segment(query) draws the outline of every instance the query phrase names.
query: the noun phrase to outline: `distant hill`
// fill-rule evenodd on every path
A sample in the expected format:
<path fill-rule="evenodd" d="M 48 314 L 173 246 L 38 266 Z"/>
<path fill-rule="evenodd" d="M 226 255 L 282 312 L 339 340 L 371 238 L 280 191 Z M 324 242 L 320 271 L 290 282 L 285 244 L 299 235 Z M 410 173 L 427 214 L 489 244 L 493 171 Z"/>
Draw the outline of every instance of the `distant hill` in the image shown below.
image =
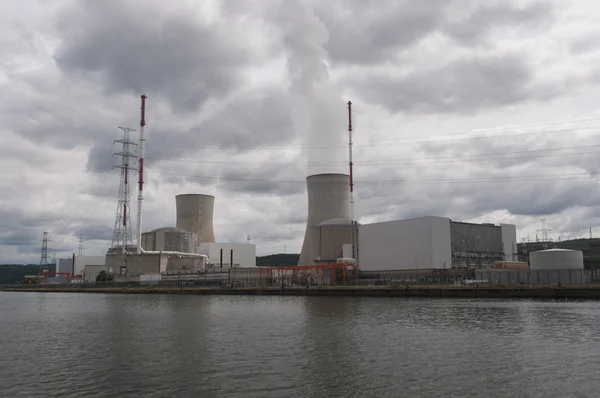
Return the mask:
<path fill-rule="evenodd" d="M 577 239 L 558 242 L 548 242 L 546 249 L 556 248 L 576 250 L 579 250 L 583 252 L 584 260 L 584 265 L 586 269 L 600 269 L 600 238 L 594 238 L 590 239 Z M 533 242 L 529 243 L 518 243 L 518 252 L 520 260 L 524 261 L 528 261 L 530 252 L 541 250 L 544 250 L 544 244 L 541 242 Z"/>
<path fill-rule="evenodd" d="M 26 265 L 16 264 L 0 264 L 0 285 L 9 285 L 16 284 L 24 280 L 25 275 L 38 275 L 42 273 L 41 269 L 46 269 L 51 272 L 55 271 L 55 264 L 50 264 L 46 266 L 42 267 L 39 265 L 30 264 Z"/>
<path fill-rule="evenodd" d="M 297 266 L 299 258 L 299 254 L 282 254 L 276 254 L 264 256 L 257 256 L 256 261 L 256 265 L 259 267 L 265 267 L 288 266 Z"/>

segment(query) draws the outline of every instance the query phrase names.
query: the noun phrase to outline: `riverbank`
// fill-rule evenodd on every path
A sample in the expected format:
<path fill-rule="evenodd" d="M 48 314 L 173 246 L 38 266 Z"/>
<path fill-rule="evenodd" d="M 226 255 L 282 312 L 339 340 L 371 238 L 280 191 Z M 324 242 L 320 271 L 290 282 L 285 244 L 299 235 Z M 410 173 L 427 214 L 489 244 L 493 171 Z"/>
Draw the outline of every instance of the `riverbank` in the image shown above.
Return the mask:
<path fill-rule="evenodd" d="M 0 291 L 17 292 L 68 293 L 138 294 L 193 294 L 216 295 L 274 295 L 297 296 L 361 296 L 384 297 L 419 297 L 472 298 L 514 298 L 518 299 L 529 298 L 560 299 L 600 299 L 600 285 L 561 286 L 560 288 L 553 286 L 487 286 L 483 287 L 451 286 L 388 286 L 350 287 L 346 286 L 334 287 L 286 288 L 282 291 L 278 288 L 219 288 L 179 287 L 34 287 L 2 287 Z"/>

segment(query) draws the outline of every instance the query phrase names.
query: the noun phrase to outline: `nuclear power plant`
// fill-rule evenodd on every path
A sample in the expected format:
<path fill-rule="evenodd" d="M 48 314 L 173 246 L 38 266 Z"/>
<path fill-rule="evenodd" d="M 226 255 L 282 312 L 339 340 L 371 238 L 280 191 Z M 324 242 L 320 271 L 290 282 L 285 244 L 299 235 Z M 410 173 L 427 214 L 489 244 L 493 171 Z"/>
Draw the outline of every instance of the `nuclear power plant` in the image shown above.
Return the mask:
<path fill-rule="evenodd" d="M 301 271 L 305 280 L 320 279 L 323 284 L 326 277 L 334 281 L 338 263 L 358 269 L 365 275 L 391 274 L 401 272 L 440 272 L 451 269 L 493 269 L 498 263 L 511 264 L 517 260 L 516 226 L 507 224 L 478 224 L 455 221 L 445 217 L 425 215 L 408 219 L 358 224 L 354 213 L 352 157 L 351 118 L 349 114 L 349 174 L 327 173 L 309 175 L 306 179 L 308 210 L 302 246 L 297 266 L 291 271 L 296 279 Z M 128 227 L 128 184 L 120 187 L 119 205 L 114 240 L 122 244 L 109 248 L 104 265 L 98 258 L 82 258 L 65 261 L 62 268 L 85 273 L 85 280 L 92 280 L 99 271 L 105 270 L 125 281 L 143 281 L 175 278 L 179 281 L 207 279 L 209 274 L 221 281 L 232 283 L 231 270 L 250 279 L 266 278 L 272 282 L 276 279 L 271 270 L 256 268 L 256 246 L 248 240 L 244 243 L 217 242 L 214 227 L 214 212 L 219 211 L 216 196 L 197 193 L 184 193 L 173 196 L 176 213 L 174 225 L 168 225 L 142 233 L 144 170 L 144 157 L 145 96 L 142 96 L 140 131 L 140 154 L 138 192 L 138 214 L 137 237 L 135 244 L 128 243 Z M 127 163 L 124 162 L 125 171 L 122 185 L 127 183 Z M 284 278 L 288 269 L 281 268 L 279 278 Z"/>

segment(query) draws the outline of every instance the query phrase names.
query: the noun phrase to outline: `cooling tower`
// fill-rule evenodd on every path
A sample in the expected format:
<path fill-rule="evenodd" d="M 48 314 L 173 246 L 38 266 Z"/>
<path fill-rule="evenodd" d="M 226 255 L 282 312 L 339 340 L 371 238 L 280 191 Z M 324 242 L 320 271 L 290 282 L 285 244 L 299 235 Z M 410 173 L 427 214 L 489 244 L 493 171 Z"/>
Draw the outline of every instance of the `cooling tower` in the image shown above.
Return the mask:
<path fill-rule="evenodd" d="M 194 235 L 196 242 L 195 246 L 201 243 L 210 242 L 215 242 L 213 224 L 214 196 L 197 194 L 184 194 L 176 196 L 176 227 L 187 231 Z"/>
<path fill-rule="evenodd" d="M 349 175 L 341 174 L 319 174 L 307 176 L 308 209 L 307 226 L 298 265 L 309 265 L 318 262 L 331 262 L 342 256 L 342 246 L 352 242 L 352 233 L 349 184 Z"/>

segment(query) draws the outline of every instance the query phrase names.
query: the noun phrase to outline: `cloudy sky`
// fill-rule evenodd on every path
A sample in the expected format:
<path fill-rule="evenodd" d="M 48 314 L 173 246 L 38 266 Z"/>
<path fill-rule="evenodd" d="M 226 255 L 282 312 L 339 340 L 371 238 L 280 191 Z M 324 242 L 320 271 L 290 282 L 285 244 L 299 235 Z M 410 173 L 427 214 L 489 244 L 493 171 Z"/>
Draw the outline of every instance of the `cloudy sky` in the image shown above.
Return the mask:
<path fill-rule="evenodd" d="M 139 94 L 148 94 L 147 164 L 144 230 L 174 225 L 176 193 L 215 194 L 215 232 L 218 241 L 242 242 L 250 234 L 259 254 L 300 251 L 305 228 L 307 201 L 304 181 L 308 172 L 347 172 L 347 101 L 351 99 L 355 113 L 356 212 L 361 223 L 427 215 L 447 216 L 455 220 L 517 224 L 519 238 L 534 239 L 544 217 L 554 239 L 588 235 L 589 228 L 600 237 L 600 145 L 597 140 L 600 126 L 600 27 L 600 11 L 591 0 L 509 0 L 477 2 L 465 0 L 256 0 L 161 1 L 157 0 L 5 0 L 0 3 L 0 203 L 0 262 L 38 262 L 43 231 L 51 232 L 51 255 L 77 252 L 79 234 L 85 236 L 84 254 L 103 254 L 111 241 L 119 179 L 114 152 L 118 152 L 119 126 L 139 128 Z"/>

